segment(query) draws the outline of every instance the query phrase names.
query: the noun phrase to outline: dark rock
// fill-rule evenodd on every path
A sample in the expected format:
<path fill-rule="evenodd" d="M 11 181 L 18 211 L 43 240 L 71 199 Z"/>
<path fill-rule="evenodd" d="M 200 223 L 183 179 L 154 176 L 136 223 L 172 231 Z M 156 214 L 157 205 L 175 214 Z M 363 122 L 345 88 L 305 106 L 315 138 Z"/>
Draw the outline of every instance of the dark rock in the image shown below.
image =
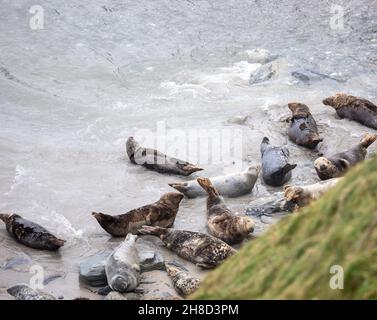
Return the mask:
<path fill-rule="evenodd" d="M 141 272 L 146 272 L 154 270 L 165 270 L 165 263 L 163 257 L 158 253 L 156 248 L 152 245 L 147 243 L 141 239 L 139 240 L 138 240 L 136 244 L 140 261 L 140 264 Z"/>
<path fill-rule="evenodd" d="M 90 285 L 96 287 L 103 286 L 107 286 L 107 280 L 105 272 L 105 264 L 107 259 L 112 252 L 112 249 L 106 249 L 88 258 L 84 261 L 80 263 L 80 268 L 79 273 L 81 278 L 86 281 Z"/>

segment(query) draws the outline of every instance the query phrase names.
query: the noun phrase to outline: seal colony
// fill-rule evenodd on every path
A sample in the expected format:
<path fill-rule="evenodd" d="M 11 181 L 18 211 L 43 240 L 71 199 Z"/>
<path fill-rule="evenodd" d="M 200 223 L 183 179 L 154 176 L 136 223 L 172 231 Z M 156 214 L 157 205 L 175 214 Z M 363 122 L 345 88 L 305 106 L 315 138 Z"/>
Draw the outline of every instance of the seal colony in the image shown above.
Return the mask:
<path fill-rule="evenodd" d="M 259 176 L 260 168 L 257 164 L 240 173 L 210 178 L 200 177 L 194 180 L 168 184 L 180 192 L 164 193 L 158 201 L 130 211 L 124 214 L 112 216 L 107 214 L 94 212 L 92 214 L 104 230 L 114 237 L 127 237 L 108 257 L 104 266 L 107 282 L 111 289 L 120 292 L 135 291 L 140 283 L 140 273 L 139 256 L 135 243 L 137 238 L 136 234 L 157 236 L 170 251 L 202 268 L 209 269 L 215 268 L 237 252 L 231 245 L 247 239 L 254 229 L 254 221 L 250 217 L 233 212 L 227 205 L 223 197 L 237 197 L 250 194 Z M 351 167 L 364 160 L 369 146 L 377 140 L 377 134 L 368 133 L 363 135 L 359 143 L 348 150 L 328 156 L 322 156 L 315 160 L 314 167 L 320 180 L 328 180 L 305 186 L 286 185 L 292 177 L 292 172 L 297 165 L 290 162 L 290 152 L 286 146 L 272 146 L 268 137 L 264 137 L 260 146 L 262 179 L 266 184 L 280 189 L 272 196 L 255 204 L 251 211 L 253 215 L 266 215 L 280 211 L 292 212 L 294 208 L 304 206 L 317 199 L 339 182 L 341 176 Z M 186 176 L 205 169 L 188 162 L 164 154 L 156 150 L 143 147 L 131 136 L 126 142 L 126 151 L 131 162 L 160 173 L 172 174 Z M 41 250 L 56 250 L 63 246 L 65 241 L 56 237 L 43 227 L 16 214 L 8 214 L 2 213 L 0 219 L 5 223 L 7 231 L 19 242 L 29 247 Z M 299 102 L 292 102 L 287 105 L 292 113 L 290 125 L 286 133 L 291 141 L 304 148 L 315 149 L 319 143 L 328 141 L 320 136 L 316 122 L 307 105 Z M 338 94 L 323 100 L 323 104 L 333 106 L 340 117 L 356 121 L 366 126 L 377 129 L 377 107 L 368 100 L 344 94 Z M 209 234 L 172 228 L 183 197 L 192 198 L 207 195 L 206 215 Z M 195 291 L 200 286 L 200 280 L 190 275 L 184 267 L 171 263 L 165 263 L 166 271 L 178 293 L 184 297 Z M 8 293 L 21 300 L 34 300 L 55 299 L 52 296 L 24 285 L 17 285 L 8 289 Z"/>

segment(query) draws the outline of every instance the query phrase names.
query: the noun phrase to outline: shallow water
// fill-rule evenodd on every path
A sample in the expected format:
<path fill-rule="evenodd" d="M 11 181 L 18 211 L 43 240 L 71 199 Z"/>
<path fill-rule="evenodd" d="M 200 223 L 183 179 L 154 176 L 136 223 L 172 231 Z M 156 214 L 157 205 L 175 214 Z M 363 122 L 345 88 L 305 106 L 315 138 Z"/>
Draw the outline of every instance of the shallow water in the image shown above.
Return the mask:
<path fill-rule="evenodd" d="M 167 142 L 169 154 L 178 154 L 190 134 L 210 129 L 234 133 L 242 140 L 243 151 L 236 160 L 244 167 L 260 163 L 259 143 L 266 134 L 273 144 L 287 144 L 291 151 L 292 161 L 298 163 L 291 184 L 308 184 L 318 181 L 312 163 L 318 153 L 299 148 L 288 141 L 284 119 L 289 116 L 288 101 L 301 101 L 310 106 L 325 140 L 319 149 L 324 152 L 342 151 L 358 141 L 362 134 L 371 130 L 346 120 L 339 120 L 332 109 L 321 104 L 322 99 L 337 92 L 346 92 L 376 101 L 377 2 L 373 1 L 339 1 L 345 11 L 343 31 L 330 28 L 331 4 L 327 1 L 200 1 L 91 1 L 37 1 L 44 8 L 44 30 L 32 30 L 29 26 L 29 9 L 35 2 L 26 0 L 12 1 L 2 0 L 0 14 L 0 212 L 15 212 L 44 226 L 68 242 L 59 253 L 44 253 L 20 246 L 0 227 L 0 267 L 10 258 L 25 254 L 36 264 L 42 265 L 48 274 L 62 274 L 62 278 L 52 281 L 47 288 L 56 295 L 72 298 L 82 295 L 99 299 L 78 282 L 77 264 L 88 255 L 119 242 L 110 238 L 90 215 L 93 210 L 116 214 L 157 200 L 163 192 L 173 191 L 166 183 L 191 179 L 197 176 L 213 176 L 239 170 L 232 155 L 213 163 L 203 163 L 198 155 L 189 153 L 187 157 L 191 162 L 203 164 L 206 170 L 186 178 L 161 175 L 130 164 L 125 153 L 125 140 L 147 128 L 156 134 L 159 125 L 163 125 L 169 133 L 158 137 Z M 205 199 L 183 200 L 174 227 L 205 232 Z M 277 71 L 269 81 L 250 86 L 247 80 L 261 62 L 246 53 L 256 48 L 267 50 L 276 57 Z M 10 298 L 2 289 L 31 277 L 26 267 L 17 271 L 3 267 L 0 271 L 0 299 Z M 252 194 L 226 201 L 233 209 L 243 212 L 251 200 L 280 190 L 264 186 L 259 179 Z M 292 72 L 304 73 L 310 77 L 309 83 L 304 83 L 291 76 Z M 257 233 L 262 232 L 268 224 L 257 221 Z M 185 134 L 184 138 L 172 134 L 174 128 Z M 370 153 L 377 152 L 375 145 L 370 148 Z M 195 273 L 195 268 L 186 263 Z"/>

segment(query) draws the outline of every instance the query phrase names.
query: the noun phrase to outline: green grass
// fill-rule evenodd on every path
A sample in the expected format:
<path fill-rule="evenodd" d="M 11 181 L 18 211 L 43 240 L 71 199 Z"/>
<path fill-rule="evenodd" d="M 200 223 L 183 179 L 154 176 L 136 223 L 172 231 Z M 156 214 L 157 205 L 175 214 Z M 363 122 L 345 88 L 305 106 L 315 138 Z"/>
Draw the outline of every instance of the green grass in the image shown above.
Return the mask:
<path fill-rule="evenodd" d="M 377 299 L 377 158 L 374 158 L 351 170 L 339 184 L 318 201 L 279 222 L 273 226 L 261 237 L 248 243 L 233 257 L 229 259 L 205 278 L 199 290 L 189 298 L 198 299 Z M 332 276 L 329 269 L 334 265 L 341 265 L 344 271 L 344 290 L 331 290 L 329 283 Z"/>

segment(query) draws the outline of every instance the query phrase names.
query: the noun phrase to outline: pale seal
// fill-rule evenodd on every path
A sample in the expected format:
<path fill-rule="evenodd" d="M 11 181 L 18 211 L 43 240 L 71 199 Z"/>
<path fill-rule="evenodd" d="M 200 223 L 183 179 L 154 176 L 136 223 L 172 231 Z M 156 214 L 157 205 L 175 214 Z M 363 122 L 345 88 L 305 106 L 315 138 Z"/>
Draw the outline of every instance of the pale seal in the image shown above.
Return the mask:
<path fill-rule="evenodd" d="M 321 180 L 325 180 L 341 176 L 351 167 L 364 160 L 367 154 L 367 149 L 377 138 L 377 134 L 373 134 L 367 133 L 362 138 L 358 144 L 349 150 L 326 157 L 321 157 L 314 161 L 314 166 L 318 175 Z"/>
<path fill-rule="evenodd" d="M 231 211 L 227 206 L 223 198 L 214 187 L 209 179 L 205 178 L 198 178 L 197 180 L 200 185 L 208 194 L 207 203 L 207 225 L 211 235 L 220 239 L 229 244 L 233 244 L 241 242 L 254 230 L 254 221 L 249 217 L 240 215 Z"/>
<path fill-rule="evenodd" d="M 140 233 L 145 234 L 158 236 L 166 246 L 170 250 L 174 252 L 181 257 L 192 262 L 198 266 L 207 269 L 213 268 L 219 265 L 229 257 L 235 254 L 236 250 L 221 240 L 209 235 L 197 232 L 178 230 L 158 227 L 144 226 L 140 229 Z"/>
<path fill-rule="evenodd" d="M 157 150 L 143 147 L 132 137 L 129 137 L 126 144 L 126 148 L 127 154 L 129 158 L 132 163 L 144 166 L 148 169 L 162 173 L 173 174 L 187 176 L 195 172 L 203 170 L 204 169 L 197 166 L 186 161 L 181 160 L 164 154 Z"/>
<path fill-rule="evenodd" d="M 340 118 L 346 118 L 357 122 L 373 129 L 377 129 L 377 106 L 371 102 L 365 99 L 345 94 L 338 93 L 334 96 L 329 97 L 323 100 L 323 104 L 333 107 Z"/>
<path fill-rule="evenodd" d="M 165 262 L 166 270 L 168 275 L 171 279 L 173 283 L 175 289 L 180 296 L 187 297 L 193 293 L 199 288 L 200 284 L 200 280 L 189 273 L 184 267 L 173 262 Z"/>
<path fill-rule="evenodd" d="M 251 192 L 257 180 L 260 170 L 259 166 L 253 166 L 242 172 L 221 176 L 219 176 L 210 178 L 214 186 L 218 191 L 220 195 L 230 197 L 236 197 L 248 194 Z M 186 197 L 191 198 L 202 197 L 206 196 L 206 192 L 202 189 L 196 180 L 190 180 L 192 181 L 184 182 L 171 183 L 168 185 L 183 193 Z"/>
<path fill-rule="evenodd" d="M 292 186 L 288 185 L 284 186 L 284 194 L 287 201 L 295 203 L 298 207 L 302 207 L 307 205 L 314 200 L 318 199 L 325 193 L 330 189 L 334 187 L 342 178 L 334 178 L 329 180 L 310 185 L 302 186 Z"/>
<path fill-rule="evenodd" d="M 291 123 L 288 131 L 288 135 L 291 141 L 292 141 L 298 145 L 313 149 L 318 145 L 318 143 L 324 140 L 319 136 L 316 122 L 309 109 L 305 104 L 299 103 L 289 103 L 288 106 L 292 113 Z"/>
<path fill-rule="evenodd" d="M 5 223 L 7 231 L 19 242 L 27 246 L 35 249 L 44 250 L 48 250 L 53 251 L 58 249 L 64 245 L 65 240 L 59 239 L 52 234 L 47 230 L 40 225 L 23 218 L 16 214 L 0 214 L 0 219 Z"/>
<path fill-rule="evenodd" d="M 139 228 L 144 225 L 160 226 L 169 228 L 173 225 L 179 208 L 179 205 L 183 197 L 181 193 L 172 192 L 165 194 L 156 202 L 130 211 L 124 214 L 112 216 L 102 213 L 93 212 L 92 214 L 97 220 L 103 229 L 113 236 L 118 237 L 123 237 L 130 233 L 136 233 Z"/>
<path fill-rule="evenodd" d="M 112 290 L 123 293 L 135 290 L 139 284 L 140 278 L 140 273 L 139 258 L 135 243 L 138 236 L 132 234 L 128 234 L 125 240 L 114 251 L 108 258 L 106 262 L 105 269 L 108 284 Z"/>
<path fill-rule="evenodd" d="M 261 152 L 262 162 L 262 174 L 264 182 L 268 185 L 276 187 L 283 185 L 291 179 L 292 173 L 291 171 L 298 165 L 294 164 L 290 164 L 289 161 L 290 154 L 288 149 L 285 147 L 281 147 L 271 146 L 268 138 L 264 137 L 260 147 Z"/>

